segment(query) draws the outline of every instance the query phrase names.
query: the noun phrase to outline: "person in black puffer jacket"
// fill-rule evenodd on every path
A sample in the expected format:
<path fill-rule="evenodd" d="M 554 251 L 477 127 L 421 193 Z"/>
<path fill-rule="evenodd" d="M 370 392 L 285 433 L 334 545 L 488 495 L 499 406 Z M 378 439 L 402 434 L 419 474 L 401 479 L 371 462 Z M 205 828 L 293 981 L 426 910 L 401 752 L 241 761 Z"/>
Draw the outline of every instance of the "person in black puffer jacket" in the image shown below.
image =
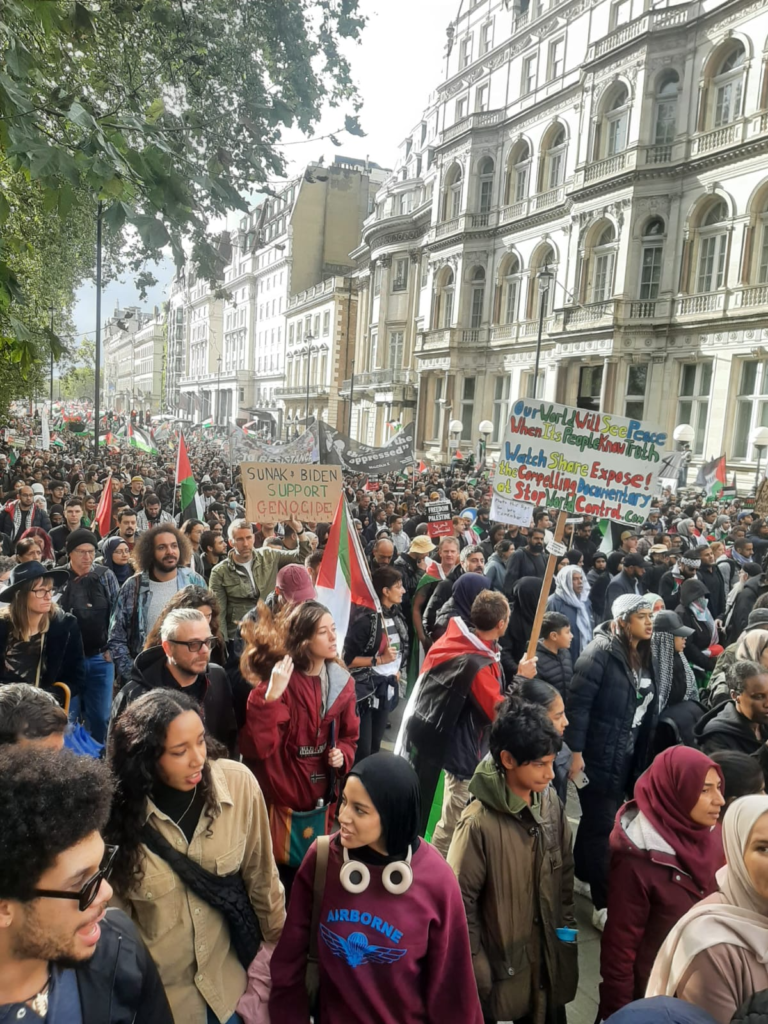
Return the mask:
<path fill-rule="evenodd" d="M 732 643 L 737 640 L 746 627 L 749 615 L 759 597 L 768 593 L 768 574 L 764 572 L 760 575 L 751 578 L 746 581 L 735 599 L 733 609 L 728 618 L 728 630 L 727 643 Z"/>
<path fill-rule="evenodd" d="M 541 638 L 538 642 L 536 651 L 537 659 L 536 676 L 555 687 L 565 701 L 568 685 L 573 675 L 573 664 L 569 648 L 571 643 L 572 637 L 569 621 L 566 616 L 556 612 L 549 612 L 543 616 L 541 631 Z"/>
<path fill-rule="evenodd" d="M 573 752 L 572 773 L 576 774 L 583 767 L 591 783 L 579 791 L 582 814 L 574 852 L 577 877 L 590 884 L 597 927 L 604 926 L 604 915 L 599 914 L 607 905 L 607 885 L 609 862 L 609 839 L 618 807 L 632 791 L 635 781 L 649 765 L 650 745 L 656 717 L 656 695 L 649 642 L 652 634 L 651 602 L 640 595 L 621 595 L 612 607 L 613 621 L 600 626 L 574 666 L 574 674 L 567 690 L 566 711 L 569 722 L 564 739 Z"/>

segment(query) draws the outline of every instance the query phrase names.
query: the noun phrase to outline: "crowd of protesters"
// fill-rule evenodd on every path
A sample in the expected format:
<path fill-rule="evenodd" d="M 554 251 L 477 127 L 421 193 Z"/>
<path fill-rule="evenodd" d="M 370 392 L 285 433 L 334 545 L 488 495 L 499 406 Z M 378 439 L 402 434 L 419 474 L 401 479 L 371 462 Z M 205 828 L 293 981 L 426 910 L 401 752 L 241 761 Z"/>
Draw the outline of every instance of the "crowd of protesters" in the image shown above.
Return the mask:
<path fill-rule="evenodd" d="M 638 530 L 581 518 L 569 525 L 549 591 L 541 597 L 556 515 L 536 508 L 528 528 L 492 522 L 488 474 L 460 467 L 344 479 L 349 515 L 379 608 L 356 609 L 343 638 L 315 590 L 331 523 L 248 521 L 239 470 L 216 439 L 191 439 L 190 460 L 201 501 L 199 519 L 182 516 L 171 446 L 151 456 L 127 447 L 92 456 L 81 439 L 66 437 L 63 449 L 0 451 L 0 816 L 0 1021 L 284 1024 L 417 1024 L 563 1021 L 579 985 L 577 895 L 603 933 L 598 1020 L 749 1021 L 768 1004 L 768 796 L 768 566 L 768 522 L 740 503 L 661 495 Z M 451 503 L 450 534 L 433 539 L 426 506 L 437 500 Z M 102 488 L 112 488 L 112 520 L 101 530 L 95 514 Z M 530 642 L 540 601 L 547 602 L 535 645 Z M 77 746 L 83 732 L 93 744 L 88 757 Z"/>

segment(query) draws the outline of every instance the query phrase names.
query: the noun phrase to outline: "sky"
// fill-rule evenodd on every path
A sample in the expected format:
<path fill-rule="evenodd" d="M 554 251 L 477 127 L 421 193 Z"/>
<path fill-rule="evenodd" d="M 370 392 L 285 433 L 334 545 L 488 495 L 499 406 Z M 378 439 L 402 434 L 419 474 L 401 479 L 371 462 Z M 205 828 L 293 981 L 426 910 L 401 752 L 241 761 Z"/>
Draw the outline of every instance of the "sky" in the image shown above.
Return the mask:
<path fill-rule="evenodd" d="M 360 118 L 366 137 L 350 136 L 338 131 L 344 120 L 344 109 L 326 110 L 316 130 L 317 137 L 334 132 L 344 144 L 337 149 L 328 140 L 305 138 L 295 131 L 284 134 L 291 173 L 322 156 L 331 164 L 336 155 L 367 158 L 383 167 L 393 167 L 398 145 L 418 120 L 430 94 L 442 79 L 447 25 L 456 15 L 459 0 L 361 0 L 361 10 L 369 19 L 360 44 L 347 47 L 346 51 L 363 103 Z M 163 303 L 174 270 L 172 260 L 150 268 L 159 281 L 142 301 L 130 278 L 107 285 L 102 294 L 102 319 L 108 317 L 117 305 L 125 306 L 138 305 L 149 311 Z M 89 284 L 78 291 L 73 315 L 78 338 L 95 336 L 95 285 Z"/>

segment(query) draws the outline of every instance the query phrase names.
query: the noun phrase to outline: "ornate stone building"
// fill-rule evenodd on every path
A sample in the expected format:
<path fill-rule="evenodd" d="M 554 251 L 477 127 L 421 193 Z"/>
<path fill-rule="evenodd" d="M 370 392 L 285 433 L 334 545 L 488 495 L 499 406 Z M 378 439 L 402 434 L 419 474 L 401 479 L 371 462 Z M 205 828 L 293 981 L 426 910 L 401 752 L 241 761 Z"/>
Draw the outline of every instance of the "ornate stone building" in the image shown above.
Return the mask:
<path fill-rule="evenodd" d="M 353 434 L 381 444 L 388 419 L 416 420 L 419 454 L 446 458 L 449 421 L 462 421 L 461 441 L 473 445 L 484 418 L 495 424 L 489 447 L 497 445 L 510 398 L 532 393 L 538 331 L 542 332 L 539 394 L 548 398 L 656 422 L 668 431 L 685 422 L 694 428 L 694 462 L 726 451 L 730 466 L 750 477 L 756 464 L 749 431 L 768 420 L 768 7 L 753 0 L 715 0 L 651 5 L 640 0 L 568 0 L 539 3 L 522 0 L 462 0 L 448 32 L 444 76 L 422 118 L 402 144 L 396 169 L 379 193 L 355 255 L 361 291 L 355 361 L 371 377 L 365 392 L 354 397 Z"/>

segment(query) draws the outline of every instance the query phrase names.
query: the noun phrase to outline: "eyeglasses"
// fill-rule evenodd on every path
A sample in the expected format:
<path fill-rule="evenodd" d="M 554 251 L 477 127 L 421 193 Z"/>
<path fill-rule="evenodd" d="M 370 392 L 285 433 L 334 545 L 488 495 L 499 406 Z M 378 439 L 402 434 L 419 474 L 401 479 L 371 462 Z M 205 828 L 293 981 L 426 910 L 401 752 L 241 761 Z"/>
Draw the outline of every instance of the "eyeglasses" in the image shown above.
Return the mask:
<path fill-rule="evenodd" d="M 34 897 L 40 897 L 62 899 L 73 899 L 78 901 L 78 908 L 82 912 L 89 908 L 96 899 L 103 880 L 108 880 L 112 870 L 114 860 L 119 848 L 118 846 L 105 846 L 104 856 L 101 869 L 85 882 L 79 891 L 73 892 L 67 891 L 40 889 L 33 890 Z"/>
<path fill-rule="evenodd" d="M 39 597 L 52 597 L 53 593 L 53 588 L 47 588 L 44 587 L 40 588 L 33 588 L 30 592 Z"/>
<path fill-rule="evenodd" d="M 198 653 L 203 646 L 211 648 L 218 643 L 218 638 L 214 636 L 211 636 L 203 640 L 181 641 L 173 639 L 168 640 L 169 643 L 186 646 L 191 653 Z"/>

